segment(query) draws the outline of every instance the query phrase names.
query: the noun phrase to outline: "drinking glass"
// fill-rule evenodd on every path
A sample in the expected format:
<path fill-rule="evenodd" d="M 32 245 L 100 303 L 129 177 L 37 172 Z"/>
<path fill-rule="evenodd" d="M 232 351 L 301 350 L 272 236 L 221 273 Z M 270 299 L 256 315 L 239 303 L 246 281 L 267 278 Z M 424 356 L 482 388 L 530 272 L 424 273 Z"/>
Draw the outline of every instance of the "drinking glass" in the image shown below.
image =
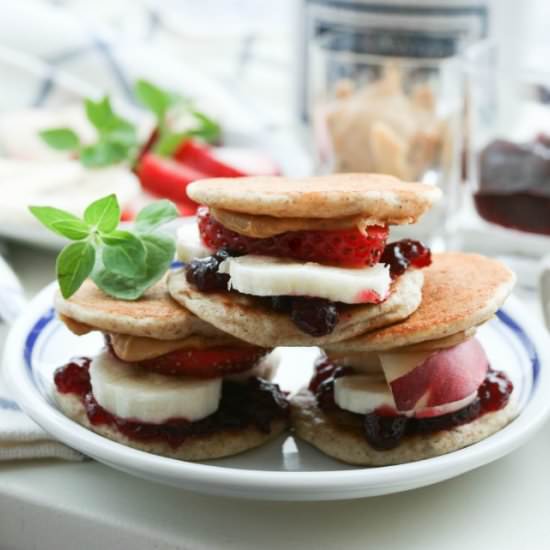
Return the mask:
<path fill-rule="evenodd" d="M 313 117 L 312 128 L 316 147 L 317 173 L 365 172 L 390 174 L 404 181 L 416 181 L 440 187 L 443 192 L 443 200 L 415 226 L 406 228 L 405 234 L 419 238 L 429 238 L 442 235 L 446 224 L 455 213 L 460 173 L 460 157 L 464 100 L 463 89 L 463 75 L 459 58 L 454 57 L 441 59 L 393 57 L 369 55 L 340 48 L 328 35 L 312 45 L 313 51 L 311 56 L 314 79 L 311 98 Z"/>

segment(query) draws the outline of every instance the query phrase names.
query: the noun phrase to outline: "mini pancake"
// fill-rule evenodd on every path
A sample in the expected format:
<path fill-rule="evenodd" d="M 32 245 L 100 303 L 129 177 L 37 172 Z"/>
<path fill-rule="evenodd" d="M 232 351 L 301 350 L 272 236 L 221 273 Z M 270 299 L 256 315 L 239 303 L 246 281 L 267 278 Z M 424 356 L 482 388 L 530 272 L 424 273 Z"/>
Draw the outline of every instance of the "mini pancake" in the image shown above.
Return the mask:
<path fill-rule="evenodd" d="M 208 460 L 235 455 L 262 445 L 275 438 L 287 429 L 287 422 L 282 419 L 274 420 L 271 424 L 271 431 L 267 434 L 260 431 L 254 427 L 222 431 L 202 436 L 191 436 L 175 448 L 164 442 L 140 442 L 131 439 L 109 425 L 92 425 L 89 421 L 84 408 L 79 398 L 75 395 L 56 392 L 55 397 L 58 404 L 65 415 L 87 428 L 107 438 L 126 446 L 131 447 L 151 453 L 181 460 L 198 461 Z"/>
<path fill-rule="evenodd" d="M 86 280 L 77 292 L 68 299 L 64 299 L 58 291 L 54 300 L 56 309 L 62 319 L 69 318 L 67 325 L 76 332 L 82 334 L 91 330 L 164 340 L 182 339 L 194 334 L 209 336 L 223 335 L 220 331 L 198 318 L 171 298 L 167 290 L 166 281 L 162 280 L 146 291 L 140 299 L 133 301 L 122 301 L 109 296 L 102 291 L 90 280 Z M 77 321 L 72 326 L 70 320 Z"/>
<path fill-rule="evenodd" d="M 351 338 L 370 330 L 402 320 L 410 315 L 420 305 L 423 273 L 417 270 L 409 270 L 396 281 L 391 296 L 380 304 L 371 304 L 344 306 L 340 314 L 340 319 L 332 333 L 322 337 L 315 337 L 302 332 L 292 321 L 288 314 L 277 312 L 261 306 L 257 298 L 232 292 L 216 292 L 204 293 L 197 290 L 186 281 L 185 272 L 180 270 L 170 273 L 168 281 L 168 287 L 172 297 L 202 319 L 233 336 L 251 344 L 265 347 L 323 345 Z"/>
<path fill-rule="evenodd" d="M 344 427 L 335 423 L 317 406 L 314 396 L 307 390 L 303 390 L 291 400 L 291 423 L 298 437 L 312 445 L 331 457 L 349 464 L 367 466 L 383 466 L 403 463 L 425 459 L 445 454 L 479 442 L 506 426 L 517 414 L 517 405 L 512 399 L 505 408 L 492 413 L 488 413 L 469 423 L 447 430 L 421 435 L 406 436 L 396 448 L 382 451 L 376 450 L 368 444 L 360 425 L 348 425 Z"/>
<path fill-rule="evenodd" d="M 214 208 L 247 214 L 271 216 L 277 218 L 341 218 L 361 214 L 387 224 L 398 224 L 413 223 L 433 205 L 440 197 L 441 193 L 438 188 L 418 183 L 403 182 L 394 177 L 377 174 L 340 174 L 327 176 L 291 179 L 282 177 L 254 177 L 240 178 L 237 186 L 234 179 L 222 178 L 201 180 L 190 184 L 187 188 L 188 196 L 197 202 Z"/>
<path fill-rule="evenodd" d="M 431 266 L 424 269 L 424 283 L 420 307 L 406 320 L 333 345 L 328 345 L 326 349 L 337 351 L 381 351 L 444 338 L 468 330 L 481 324 L 490 319 L 500 307 L 512 290 L 515 280 L 515 274 L 498 261 L 475 254 L 457 253 L 448 253 L 434 254 Z"/>

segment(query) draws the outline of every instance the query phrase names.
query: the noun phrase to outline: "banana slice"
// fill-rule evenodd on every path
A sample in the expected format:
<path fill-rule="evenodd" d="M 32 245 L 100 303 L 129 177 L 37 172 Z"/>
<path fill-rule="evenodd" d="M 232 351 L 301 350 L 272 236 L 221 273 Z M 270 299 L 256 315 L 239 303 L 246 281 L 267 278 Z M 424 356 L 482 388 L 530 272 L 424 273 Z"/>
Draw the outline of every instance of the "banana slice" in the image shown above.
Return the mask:
<path fill-rule="evenodd" d="M 216 252 L 202 243 L 197 225 L 196 223 L 185 223 L 177 229 L 177 244 L 176 246 L 178 259 L 184 262 L 188 262 L 196 258 L 204 258 L 212 255 Z"/>
<path fill-rule="evenodd" d="M 273 296 L 290 295 L 315 297 L 352 304 L 363 303 L 373 301 L 373 292 L 380 301 L 387 297 L 391 282 L 389 268 L 382 264 L 364 268 L 343 268 L 327 266 L 311 262 L 306 263 L 285 259 L 253 255 L 225 259 L 219 266 L 219 272 L 229 274 L 230 278 L 229 286 L 242 293 L 258 296 Z"/>
<path fill-rule="evenodd" d="M 341 408 L 357 414 L 366 414 L 375 410 L 380 407 L 385 406 L 395 410 L 395 402 L 387 384 L 383 378 L 377 376 L 359 375 L 351 375 L 338 378 L 334 381 L 334 396 L 336 404 Z"/>
<path fill-rule="evenodd" d="M 121 362 L 106 351 L 96 356 L 91 362 L 90 373 L 92 392 L 98 403 L 110 413 L 119 417 L 149 423 L 162 423 L 173 418 L 182 418 L 192 421 L 200 420 L 214 413 L 218 408 L 221 395 L 222 378 L 204 379 L 188 377 L 172 377 L 150 372 L 133 365 Z"/>

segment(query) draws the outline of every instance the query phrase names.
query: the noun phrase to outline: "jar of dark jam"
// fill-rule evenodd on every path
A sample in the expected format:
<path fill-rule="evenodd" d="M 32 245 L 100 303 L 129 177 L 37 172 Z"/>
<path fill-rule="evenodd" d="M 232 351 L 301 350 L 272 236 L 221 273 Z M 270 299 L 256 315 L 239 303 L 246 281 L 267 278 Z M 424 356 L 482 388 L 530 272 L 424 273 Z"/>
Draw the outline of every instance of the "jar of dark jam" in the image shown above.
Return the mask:
<path fill-rule="evenodd" d="M 468 141 L 469 151 L 468 175 L 471 191 L 470 207 L 476 214 L 479 227 L 485 227 L 487 236 L 499 251 L 517 254 L 541 255 L 550 251 L 550 76 L 531 71 L 527 72 L 516 66 L 510 66 L 494 45 L 485 44 L 472 51 L 468 57 L 469 105 Z"/>

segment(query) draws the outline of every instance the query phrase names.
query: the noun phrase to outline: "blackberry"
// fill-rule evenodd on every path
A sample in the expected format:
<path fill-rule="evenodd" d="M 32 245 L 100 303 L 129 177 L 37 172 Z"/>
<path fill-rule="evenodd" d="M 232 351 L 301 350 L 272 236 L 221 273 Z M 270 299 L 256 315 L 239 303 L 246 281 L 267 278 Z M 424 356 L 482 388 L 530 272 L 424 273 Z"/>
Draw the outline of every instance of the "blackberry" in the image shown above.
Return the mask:
<path fill-rule="evenodd" d="M 297 297 L 292 300 L 291 318 L 294 323 L 299 329 L 308 334 L 317 337 L 323 336 L 331 333 L 334 329 L 338 321 L 339 316 L 336 304 L 325 299 L 304 297 Z"/>
<path fill-rule="evenodd" d="M 218 273 L 219 265 L 226 259 L 231 256 L 230 252 L 222 248 L 212 256 L 201 259 L 196 259 L 187 264 L 185 268 L 186 272 L 186 281 L 193 285 L 199 290 L 205 292 L 220 290 L 227 290 L 230 275 Z"/>
<path fill-rule="evenodd" d="M 282 312 L 287 313 L 291 311 L 292 307 L 293 298 L 289 296 L 274 296 L 270 298 L 270 305 L 273 310 L 277 312 Z"/>
<path fill-rule="evenodd" d="M 379 415 L 374 412 L 365 415 L 363 425 L 364 430 L 368 443 L 374 448 L 378 450 L 388 450 L 397 447 L 405 434 L 407 427 L 408 419 L 404 416 L 385 416 Z"/>

